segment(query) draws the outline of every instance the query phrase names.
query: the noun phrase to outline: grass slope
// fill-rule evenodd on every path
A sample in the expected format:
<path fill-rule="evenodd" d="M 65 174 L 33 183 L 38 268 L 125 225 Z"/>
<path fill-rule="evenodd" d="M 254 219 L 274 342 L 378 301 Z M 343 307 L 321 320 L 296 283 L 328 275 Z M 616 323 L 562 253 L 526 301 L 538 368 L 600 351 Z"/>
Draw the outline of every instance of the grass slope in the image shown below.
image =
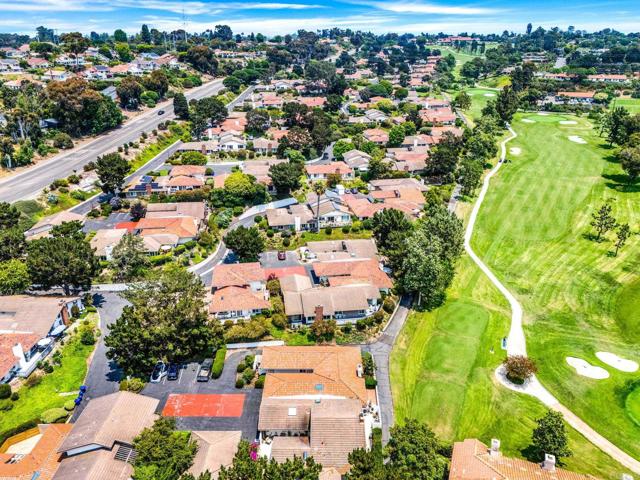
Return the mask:
<path fill-rule="evenodd" d="M 635 232 L 640 220 L 640 197 L 637 186 L 623 184 L 626 178 L 611 154 L 586 119 L 559 115 L 520 115 L 513 125 L 520 136 L 508 145 L 521 148 L 523 152 L 504 168 L 493 182 L 479 216 L 473 243 L 475 250 L 523 303 L 529 354 L 539 363 L 539 378 L 562 402 L 597 431 L 636 458 L 640 458 L 640 427 L 633 422 L 625 409 L 625 398 L 633 388 L 637 374 L 622 373 L 600 362 L 594 353 L 601 350 L 610 351 L 626 358 L 640 360 L 639 298 L 640 288 L 638 237 L 634 234 L 617 258 L 610 256 L 612 241 L 597 243 L 589 239 L 591 214 L 605 201 L 609 201 L 619 222 L 629 222 Z M 598 381 L 579 376 L 566 362 L 565 356 L 576 356 L 607 369 L 612 376 L 608 379 Z M 588 142 L 584 145 L 569 141 L 569 135 L 578 135 Z M 576 121 L 577 125 L 559 125 L 560 120 Z M 536 123 L 522 123 L 524 117 Z"/>

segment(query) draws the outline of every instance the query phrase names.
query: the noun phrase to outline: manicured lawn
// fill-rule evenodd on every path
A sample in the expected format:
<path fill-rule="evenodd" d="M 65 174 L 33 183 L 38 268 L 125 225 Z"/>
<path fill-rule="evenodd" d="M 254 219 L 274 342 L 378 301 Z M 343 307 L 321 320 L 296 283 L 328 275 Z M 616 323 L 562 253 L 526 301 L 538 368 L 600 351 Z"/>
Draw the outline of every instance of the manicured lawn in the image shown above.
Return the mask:
<path fill-rule="evenodd" d="M 478 85 L 485 87 L 496 88 L 502 88 L 505 86 L 510 85 L 511 81 L 509 75 L 501 75 L 499 76 L 491 77 L 478 81 Z"/>
<path fill-rule="evenodd" d="M 629 112 L 633 114 L 640 113 L 640 98 L 617 98 L 611 102 L 611 106 L 616 107 L 621 106 L 626 108 Z"/>
<path fill-rule="evenodd" d="M 61 366 L 56 367 L 52 373 L 43 376 L 41 383 L 31 388 L 24 386 L 18 390 L 20 396 L 19 400 L 15 401 L 11 410 L 0 415 L 0 433 L 33 419 L 37 420 L 42 412 L 51 408 L 62 407 L 66 401 L 74 399 L 75 395 L 61 397 L 60 393 L 69 392 L 77 392 L 85 377 L 87 370 L 87 359 L 93 350 L 95 345 L 83 345 L 79 339 L 79 335 L 73 334 L 66 338 L 66 343 L 61 349 Z M 97 313 L 89 313 L 86 318 L 95 325 L 98 318 Z M 51 355 L 47 358 L 51 363 Z"/>
<path fill-rule="evenodd" d="M 445 47 L 433 47 L 440 49 L 443 56 L 447 56 L 449 54 L 453 55 L 456 60 L 456 66 L 454 69 L 455 76 L 459 75 L 460 70 L 463 64 L 467 62 L 472 60 L 477 57 L 483 57 L 484 55 L 477 54 L 475 55 L 465 51 L 457 51 L 453 48 Z"/>
<path fill-rule="evenodd" d="M 134 172 L 152 159 L 157 155 L 179 139 L 180 135 L 177 133 L 169 133 L 165 136 L 163 136 L 153 143 L 146 145 L 130 162 L 130 173 Z"/>
<path fill-rule="evenodd" d="M 601 434 L 636 458 L 640 458 L 640 427 L 631 420 L 624 407 L 629 385 L 639 375 L 621 372 L 600 362 L 594 354 L 598 351 L 609 351 L 629 359 L 640 361 L 638 304 L 640 288 L 638 236 L 633 235 L 617 257 L 611 256 L 613 233 L 605 242 L 597 243 L 589 239 L 591 214 L 607 200 L 612 204 L 614 217 L 620 222 L 628 222 L 636 233 L 640 218 L 640 198 L 638 185 L 626 185 L 626 177 L 618 164 L 586 119 L 572 116 L 519 114 L 513 126 L 520 136 L 508 145 L 522 149 L 521 155 L 511 155 L 513 162 L 506 165 L 493 182 L 479 216 L 473 243 L 475 250 L 523 303 L 529 354 L 539 363 L 539 379 L 564 404 Z M 608 370 L 611 376 L 605 380 L 592 380 L 578 375 L 566 362 L 566 356 L 576 356 Z M 583 145 L 567 140 L 573 135 L 582 137 L 588 143 Z M 577 125 L 560 125 L 560 120 L 575 121 Z M 524 118 L 536 123 L 523 123 Z"/>
<path fill-rule="evenodd" d="M 472 101 L 470 109 L 464 111 L 472 120 L 481 118 L 481 112 L 489 100 L 495 99 L 498 93 L 496 90 L 479 88 L 468 88 L 464 90 L 470 97 Z M 455 98 L 455 94 L 453 94 L 451 98 Z"/>

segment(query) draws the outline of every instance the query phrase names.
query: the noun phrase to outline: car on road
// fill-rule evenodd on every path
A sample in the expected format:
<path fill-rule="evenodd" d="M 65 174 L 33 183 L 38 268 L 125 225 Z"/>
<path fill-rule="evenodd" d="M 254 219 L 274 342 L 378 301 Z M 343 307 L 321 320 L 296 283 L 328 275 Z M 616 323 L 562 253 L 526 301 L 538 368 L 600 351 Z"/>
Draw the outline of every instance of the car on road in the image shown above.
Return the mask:
<path fill-rule="evenodd" d="M 162 379 L 167 373 L 167 369 L 166 364 L 162 361 L 158 361 L 154 367 L 150 379 L 150 383 L 159 383 Z"/>
<path fill-rule="evenodd" d="M 285 251 L 278 251 L 278 252 L 277 256 L 278 260 L 283 261 L 286 259 L 286 255 Z"/>
<path fill-rule="evenodd" d="M 159 110 L 158 113 L 159 117 L 160 116 L 165 114 L 165 111 L 163 110 Z"/>
<path fill-rule="evenodd" d="M 212 364 L 213 366 L 213 360 L 207 357 L 201 364 L 197 376 L 197 382 L 208 382 L 211 374 Z"/>
<path fill-rule="evenodd" d="M 177 380 L 179 376 L 180 365 L 173 363 L 171 363 L 168 368 L 167 371 L 167 380 Z"/>

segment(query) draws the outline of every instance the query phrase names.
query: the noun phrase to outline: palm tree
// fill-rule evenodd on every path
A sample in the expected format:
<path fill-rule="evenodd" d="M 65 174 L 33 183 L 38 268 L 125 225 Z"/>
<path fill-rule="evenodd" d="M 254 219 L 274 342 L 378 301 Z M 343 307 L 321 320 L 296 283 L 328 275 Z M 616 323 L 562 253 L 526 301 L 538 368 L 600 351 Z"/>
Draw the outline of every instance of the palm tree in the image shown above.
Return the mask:
<path fill-rule="evenodd" d="M 317 196 L 316 222 L 316 233 L 319 233 L 320 228 L 319 225 L 319 221 L 320 197 L 324 194 L 326 190 L 326 183 L 322 181 L 318 181 L 313 183 L 312 187 Z"/>

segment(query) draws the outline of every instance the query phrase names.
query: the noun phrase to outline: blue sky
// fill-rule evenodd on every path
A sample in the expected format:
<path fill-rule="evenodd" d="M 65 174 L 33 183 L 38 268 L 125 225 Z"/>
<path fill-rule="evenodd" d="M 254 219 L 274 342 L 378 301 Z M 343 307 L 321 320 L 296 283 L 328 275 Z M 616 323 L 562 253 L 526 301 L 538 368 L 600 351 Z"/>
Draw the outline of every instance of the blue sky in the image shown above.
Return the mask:
<path fill-rule="evenodd" d="M 577 29 L 594 30 L 609 27 L 625 32 L 636 32 L 640 30 L 640 0 L 573 1 L 559 0 L 495 0 L 475 1 L 433 0 L 347 0 L 335 1 L 313 0 L 250 0 L 244 1 L 192 0 L 0 0 L 0 32 L 34 33 L 35 27 L 42 25 L 56 29 L 60 32 L 78 30 L 87 33 L 91 31 L 103 32 L 121 28 L 130 33 L 138 31 L 143 23 L 161 30 L 180 28 L 186 23 L 187 31 L 203 31 L 220 23 L 229 24 L 235 32 L 260 32 L 267 35 L 290 33 L 300 28 L 311 30 L 334 27 L 358 29 L 381 33 L 393 31 L 400 32 L 458 33 L 463 31 L 480 33 L 501 32 L 505 29 L 518 32 L 523 31 L 528 22 L 548 28 L 555 26 L 563 28 L 573 24 Z"/>

